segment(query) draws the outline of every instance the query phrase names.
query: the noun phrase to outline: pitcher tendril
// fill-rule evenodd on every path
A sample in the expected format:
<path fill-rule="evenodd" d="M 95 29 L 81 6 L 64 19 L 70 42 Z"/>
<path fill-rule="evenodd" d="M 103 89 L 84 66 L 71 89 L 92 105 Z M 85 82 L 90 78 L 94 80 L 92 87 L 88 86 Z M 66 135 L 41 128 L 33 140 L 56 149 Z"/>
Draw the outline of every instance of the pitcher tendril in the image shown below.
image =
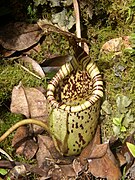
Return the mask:
<path fill-rule="evenodd" d="M 49 133 L 50 133 L 50 131 L 47 125 L 41 121 L 40 120 L 30 119 L 24 119 L 26 120 L 22 120 L 18 122 L 15 124 L 4 133 L 0 138 L 0 142 L 2 142 L 5 138 L 9 136 L 9 134 L 10 134 L 15 130 L 21 126 L 28 124 L 33 124 L 43 127 L 45 130 L 46 131 Z"/>

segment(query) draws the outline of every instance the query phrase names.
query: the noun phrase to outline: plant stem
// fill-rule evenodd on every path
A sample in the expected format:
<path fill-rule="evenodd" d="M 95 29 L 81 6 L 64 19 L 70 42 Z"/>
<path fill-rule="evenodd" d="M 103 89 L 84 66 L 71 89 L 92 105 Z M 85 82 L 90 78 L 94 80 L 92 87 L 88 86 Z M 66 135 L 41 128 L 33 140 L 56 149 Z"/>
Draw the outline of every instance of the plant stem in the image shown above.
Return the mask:
<path fill-rule="evenodd" d="M 35 124 L 42 127 L 50 134 L 49 127 L 43 122 L 39 120 L 33 119 L 24 119 L 26 120 L 22 120 L 20 121 L 15 124 L 4 133 L 0 138 L 0 142 L 4 140 L 8 135 L 9 137 L 9 133 L 10 134 L 19 127 L 23 125 L 30 124 Z"/>

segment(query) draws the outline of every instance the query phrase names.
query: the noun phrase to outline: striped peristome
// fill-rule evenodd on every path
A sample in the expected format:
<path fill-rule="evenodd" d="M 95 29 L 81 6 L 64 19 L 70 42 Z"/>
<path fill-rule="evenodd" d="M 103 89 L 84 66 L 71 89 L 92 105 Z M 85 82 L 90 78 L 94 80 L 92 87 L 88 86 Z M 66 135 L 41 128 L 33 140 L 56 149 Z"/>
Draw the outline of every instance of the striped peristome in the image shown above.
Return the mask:
<path fill-rule="evenodd" d="M 78 46 L 76 48 L 75 54 L 71 61 L 64 64 L 52 79 L 49 83 L 47 89 L 47 97 L 50 110 L 49 113 L 49 122 L 50 128 L 55 145 L 60 152 L 65 155 L 75 155 L 80 153 L 82 149 L 86 146 L 93 137 L 97 126 L 100 108 L 100 100 L 103 95 L 103 83 L 101 75 L 95 63 L 91 61 L 90 57 L 83 50 L 83 49 Z"/>
<path fill-rule="evenodd" d="M 81 59 L 81 56 L 83 56 L 84 50 L 83 53 L 79 55 L 78 59 L 77 57 L 78 64 L 82 64 L 81 65 L 88 73 L 93 82 L 93 90 L 92 94 L 89 99 L 88 102 L 83 103 L 76 107 L 71 107 L 66 108 L 66 105 L 61 105 L 56 101 L 54 101 L 54 93 L 55 89 L 57 86 L 60 80 L 64 79 L 67 75 L 69 75 L 75 68 L 76 70 L 76 65 L 75 61 L 74 63 L 75 59 L 73 59 L 73 62 L 69 62 L 63 65 L 61 68 L 53 78 L 50 82 L 47 89 L 47 98 L 49 102 L 52 106 L 57 108 L 69 110 L 72 112 L 77 112 L 78 110 L 82 110 L 89 107 L 90 106 L 95 102 L 98 98 L 103 96 L 103 83 L 101 75 L 95 63 L 90 61 L 90 57 L 88 56 L 86 56 Z"/>

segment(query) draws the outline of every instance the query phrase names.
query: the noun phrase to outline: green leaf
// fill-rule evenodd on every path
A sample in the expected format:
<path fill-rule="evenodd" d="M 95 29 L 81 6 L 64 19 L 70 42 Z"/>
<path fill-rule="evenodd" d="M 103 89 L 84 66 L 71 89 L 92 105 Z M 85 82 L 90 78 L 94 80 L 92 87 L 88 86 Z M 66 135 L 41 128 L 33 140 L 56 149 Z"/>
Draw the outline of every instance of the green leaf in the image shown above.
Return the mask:
<path fill-rule="evenodd" d="M 0 174 L 2 175 L 6 175 L 8 172 L 6 169 L 0 168 Z"/>
<path fill-rule="evenodd" d="M 55 24 L 59 24 L 57 25 L 67 30 L 71 29 L 75 23 L 75 18 L 71 15 L 69 15 L 67 10 L 65 9 L 62 11 L 52 15 L 52 22 Z"/>
<path fill-rule="evenodd" d="M 126 19 L 126 23 L 131 17 L 131 12 L 132 14 L 131 8 L 128 8 L 128 15 Z"/>
<path fill-rule="evenodd" d="M 113 123 L 117 126 L 121 126 L 121 119 L 119 118 L 113 118 Z"/>
<path fill-rule="evenodd" d="M 133 122 L 134 120 L 134 118 L 132 114 L 131 113 L 131 109 L 130 109 L 127 114 L 126 114 L 122 124 L 126 127 L 128 127 L 130 122 Z"/>
<path fill-rule="evenodd" d="M 132 99 L 131 101 L 127 96 L 122 95 L 118 95 L 116 101 L 118 109 L 120 113 L 126 113 L 128 111 L 127 107 L 132 103 Z"/>
<path fill-rule="evenodd" d="M 125 126 L 121 126 L 120 131 L 122 132 L 126 132 L 126 127 Z"/>
<path fill-rule="evenodd" d="M 130 7 L 135 7 L 135 2 L 133 2 Z"/>
<path fill-rule="evenodd" d="M 127 142 L 126 143 L 126 144 L 130 152 L 133 156 L 134 158 L 135 156 L 135 145 L 131 143 Z"/>
<path fill-rule="evenodd" d="M 113 124 L 113 131 L 115 135 L 119 135 L 120 131 L 120 126 L 117 126 Z"/>
<path fill-rule="evenodd" d="M 113 123 L 118 126 L 121 126 L 123 118 L 124 118 L 124 114 L 123 113 L 120 117 L 116 118 L 117 117 L 113 118 Z"/>
<path fill-rule="evenodd" d="M 110 103 L 106 100 L 105 100 L 102 105 L 102 107 L 101 107 L 106 114 L 110 115 L 112 112 L 112 108 Z"/>

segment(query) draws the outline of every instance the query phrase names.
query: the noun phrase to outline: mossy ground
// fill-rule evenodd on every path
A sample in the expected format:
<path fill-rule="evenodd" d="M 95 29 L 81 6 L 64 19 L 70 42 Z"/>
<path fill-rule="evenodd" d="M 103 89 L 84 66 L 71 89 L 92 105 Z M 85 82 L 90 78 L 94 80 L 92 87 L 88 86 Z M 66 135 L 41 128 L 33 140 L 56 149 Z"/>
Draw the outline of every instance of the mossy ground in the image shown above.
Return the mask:
<path fill-rule="evenodd" d="M 3 59 L 1 60 L 0 71 L 0 105 L 11 98 L 11 94 L 13 87 L 18 85 L 20 81 L 21 81 L 24 86 L 31 87 L 46 86 L 44 82 L 46 80 L 41 80 L 35 77 L 29 73 L 27 72 L 23 69 L 21 67 L 18 63 L 12 62 L 12 60 Z"/>
<path fill-rule="evenodd" d="M 122 51 L 122 54 L 118 55 L 114 55 L 114 53 L 105 54 L 101 56 L 100 54 L 100 50 L 103 44 L 108 41 L 114 38 L 123 37 L 121 36 L 131 35 L 133 31 L 129 31 L 128 27 L 129 26 L 125 25 L 125 33 L 124 31 L 122 35 L 120 31 L 113 30 L 109 31 L 107 30 L 111 28 L 112 27 L 103 28 L 96 31 L 96 41 L 91 43 L 90 55 L 93 60 L 95 60 L 103 76 L 104 84 L 105 91 L 103 101 L 107 100 L 110 104 L 112 109 L 112 113 L 109 115 L 105 114 L 101 116 L 101 125 L 102 137 L 103 141 L 105 141 L 109 140 L 111 136 L 115 136 L 115 134 L 113 131 L 113 119 L 114 117 L 118 117 L 118 111 L 116 101 L 118 95 L 122 95 L 126 96 L 132 100 L 132 104 L 129 107 L 135 119 L 135 75 L 134 71 L 135 67 L 135 60 L 134 49 L 132 53 L 128 52 L 130 51 Z M 134 122 L 130 123 L 129 123 L 128 127 L 127 127 L 125 132 L 120 132 L 118 136 L 122 141 L 131 133 L 134 131 L 135 123 Z M 119 72 L 119 75 L 117 75 L 117 70 L 116 70 L 118 66 L 122 66 L 124 69 L 123 71 Z"/>
<path fill-rule="evenodd" d="M 119 117 L 119 115 L 118 108 L 116 102 L 118 94 L 119 95 L 123 95 L 127 97 L 132 100 L 132 104 L 128 107 L 131 111 L 134 118 L 135 118 L 135 76 L 134 69 L 135 67 L 134 56 L 133 56 L 129 54 L 123 54 L 119 57 L 110 58 L 110 61 L 109 66 L 107 66 L 105 64 L 105 60 L 98 59 L 100 60 L 99 64 L 103 62 L 102 61 L 104 62 L 104 65 L 103 66 L 100 66 L 101 70 L 102 73 L 103 71 L 103 76 L 105 84 L 105 95 L 104 100 L 107 100 L 110 104 L 112 109 L 112 113 L 110 115 L 104 114 L 104 116 L 100 116 L 103 118 L 102 123 L 102 128 L 103 138 L 105 141 L 109 139 L 112 135 L 115 136 L 115 134 L 113 131 L 113 118 L 115 117 Z M 118 136 L 121 140 L 123 140 L 131 133 L 133 133 L 135 125 L 134 121 L 130 123 L 129 122 L 128 127 L 127 127 L 125 132 L 120 132 Z M 120 65 L 125 68 L 121 73 L 120 71 L 120 76 L 118 77 L 115 73 L 114 67 L 118 67 Z M 106 66 L 105 68 L 103 68 L 104 66 L 105 65 Z"/>
<path fill-rule="evenodd" d="M 1 60 L 0 71 L 0 110 L 1 114 L 0 115 L 0 136 L 14 124 L 19 121 L 23 119 L 23 116 L 19 114 L 15 114 L 10 112 L 10 108 L 11 96 L 13 87 L 18 85 L 20 81 L 21 81 L 24 86 L 29 87 L 41 87 L 39 86 L 46 87 L 45 80 L 46 79 L 43 79 L 41 80 L 29 74 L 29 73 L 22 69 L 20 65 L 12 61 L 12 60 L 3 59 Z M 6 150 L 11 156 L 12 157 L 16 157 L 16 161 L 17 160 L 21 159 L 13 153 L 14 151 L 14 150 L 11 145 L 11 139 L 13 138 L 13 134 L 10 135 L 10 136 L 3 141 L 0 145 L 0 147 Z"/>
<path fill-rule="evenodd" d="M 47 76 L 43 79 L 39 79 L 32 75 L 28 72 L 23 69 L 20 65 L 23 64 L 20 62 L 19 64 L 19 60 L 12 58 L 1 58 L 0 67 L 0 109 L 1 113 L 0 118 L 0 136 L 6 131 L 14 124 L 24 118 L 22 115 L 18 114 L 14 114 L 10 112 L 10 105 L 11 101 L 12 89 L 19 84 L 20 80 L 21 81 L 24 87 L 42 87 L 46 89 L 47 82 L 54 74 L 53 72 L 45 75 Z M 41 63 L 46 59 L 59 55 L 64 55 L 69 54 L 69 50 L 71 53 L 71 50 L 69 46 L 69 42 L 65 40 L 65 38 L 55 33 L 51 33 L 53 34 L 47 36 L 41 47 L 42 50 L 38 53 L 32 53 L 30 56 L 39 63 Z M 11 141 L 14 135 L 14 133 L 13 132 L 10 136 L 0 143 L 0 147 L 6 150 L 14 159 L 20 161 L 27 162 L 30 163 L 26 159 L 14 153 L 14 149 L 11 145 Z M 28 69 L 29 69 L 33 72 L 32 68 L 30 65 Z"/>

